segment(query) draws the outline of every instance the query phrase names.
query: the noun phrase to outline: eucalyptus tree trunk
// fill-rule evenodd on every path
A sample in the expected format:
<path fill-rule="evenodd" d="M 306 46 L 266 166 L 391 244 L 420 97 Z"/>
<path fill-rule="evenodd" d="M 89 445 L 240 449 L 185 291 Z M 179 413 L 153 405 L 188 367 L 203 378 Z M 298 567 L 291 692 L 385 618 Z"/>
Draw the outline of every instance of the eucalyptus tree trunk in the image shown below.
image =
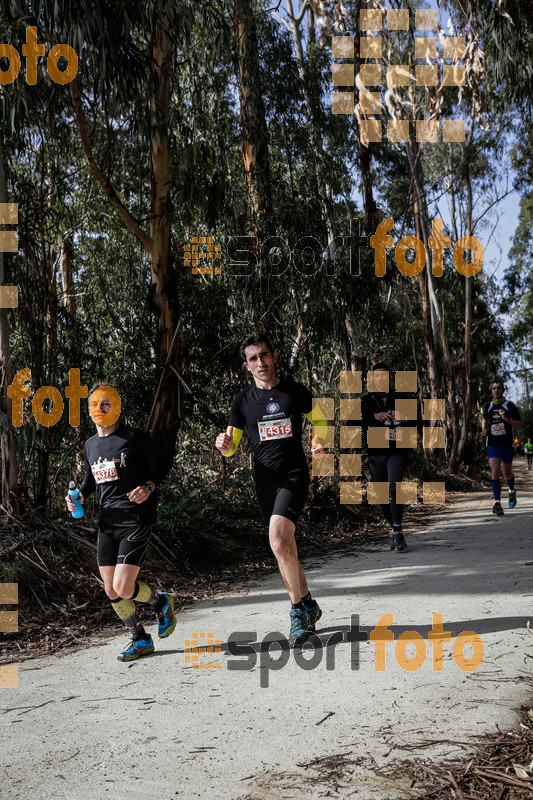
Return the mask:
<path fill-rule="evenodd" d="M 120 199 L 110 179 L 96 162 L 84 112 L 78 76 L 70 84 L 74 111 L 85 155 L 92 173 L 127 228 L 131 230 L 146 250 L 150 261 L 151 279 L 151 293 L 158 317 L 157 368 L 161 375 L 156 398 L 148 424 L 154 436 L 161 438 L 168 452 L 173 452 L 177 435 L 180 415 L 180 338 L 177 334 L 179 317 L 178 298 L 170 249 L 170 235 L 169 212 L 170 193 L 169 146 L 170 80 L 173 52 L 173 47 L 169 34 L 173 24 L 172 12 L 174 8 L 173 0 L 158 0 L 154 24 L 154 34 L 150 39 L 147 56 L 151 68 L 150 103 L 150 165 L 151 183 L 150 234 L 146 232 Z"/>
<path fill-rule="evenodd" d="M 240 109 L 242 128 L 242 147 L 248 195 L 248 202 L 253 236 L 258 235 L 263 227 L 262 222 L 271 210 L 271 186 L 268 145 L 268 136 L 263 98 L 257 41 L 257 35 L 254 12 L 251 0 L 234 0 L 234 12 L 233 23 L 236 39 L 239 76 Z"/>
<path fill-rule="evenodd" d="M 8 511 L 13 510 L 11 493 L 18 483 L 18 468 L 15 441 L 15 432 L 11 422 L 11 400 L 3 392 L 0 396 L 0 413 L 6 415 L 5 428 L 0 429 L 1 492 L 1 504 Z M 12 382 L 11 352 L 10 347 L 8 313 L 6 308 L 0 308 L 0 385 L 6 387 Z M 7 202 L 7 191 L 4 166 L 4 154 L 0 141 L 0 203 Z M 0 251 L 0 286 L 6 285 L 4 259 L 4 252 Z"/>
<path fill-rule="evenodd" d="M 176 335 L 179 317 L 178 298 L 170 251 L 169 197 L 170 193 L 169 117 L 170 109 L 170 77 L 173 49 L 170 37 L 172 0 L 159 0 L 157 7 L 157 18 L 151 58 L 152 84 L 150 101 L 151 121 L 150 161 L 151 169 L 151 241 L 150 256 L 152 296 L 159 314 L 157 364 L 158 368 L 164 372 L 158 389 L 159 401 L 153 408 L 151 427 L 155 436 L 164 436 L 168 451 L 173 453 L 177 436 L 180 412 L 180 388 L 175 369 L 180 369 L 180 338 Z"/>
<path fill-rule="evenodd" d="M 417 285 L 421 306 L 428 374 L 430 383 L 430 394 L 433 398 L 437 397 L 438 382 L 438 375 L 435 344 L 435 331 L 433 327 L 430 303 L 430 297 L 428 285 L 428 277 L 430 270 L 429 264 L 417 275 Z M 418 167 L 417 162 L 417 151 L 416 142 L 411 146 L 406 144 L 406 149 L 410 165 L 411 173 L 413 207 L 416 235 L 424 242 L 427 252 L 427 235 L 424 239 L 423 208 L 424 198 L 417 174 Z"/>
<path fill-rule="evenodd" d="M 471 341 L 472 325 L 472 288 L 473 277 L 465 275 L 465 318 L 464 341 L 464 376 L 463 415 L 460 439 L 458 445 L 457 459 L 459 463 L 463 458 L 467 442 L 469 425 L 472 407 L 472 345 Z M 472 236 L 472 214 L 473 208 L 472 187 L 468 159 L 465 158 L 465 182 L 467 195 L 465 229 L 465 236 Z"/>
<path fill-rule="evenodd" d="M 72 258 L 73 246 L 71 237 L 66 237 L 61 243 L 61 269 L 62 291 L 62 303 L 74 321 L 76 315 L 76 306 L 75 287 L 72 275 Z"/>
<path fill-rule="evenodd" d="M 359 141 L 359 163 L 362 185 L 363 205 L 365 216 L 365 230 L 368 235 L 374 232 L 376 214 L 377 208 L 373 194 L 373 188 L 371 170 L 371 153 L 369 144 L 365 144 Z"/>
<path fill-rule="evenodd" d="M 457 463 L 457 450 L 459 431 L 459 423 L 457 413 L 455 380 L 449 343 L 446 329 L 443 309 L 434 287 L 432 268 L 432 251 L 429 247 L 429 218 L 427 208 L 427 201 L 423 184 L 423 179 L 417 156 L 417 146 L 415 142 L 413 148 L 407 147 L 412 176 L 415 223 L 417 236 L 423 241 L 428 258 L 427 265 L 419 276 L 419 287 L 425 284 L 426 296 L 431 305 L 440 340 L 446 381 L 447 397 L 447 405 L 450 416 L 450 425 L 452 437 L 449 459 L 449 465 L 455 467 Z M 430 375 L 431 391 L 431 397 L 437 397 L 438 376 L 436 370 L 435 352 L 433 350 L 434 374 L 432 380 Z M 425 330 L 428 310 L 423 308 Z"/>
<path fill-rule="evenodd" d="M 322 217 L 327 231 L 329 256 L 333 260 L 337 247 L 335 241 L 335 222 L 323 170 L 324 154 L 322 135 L 308 87 L 308 82 L 310 78 L 309 72 L 306 68 L 302 39 L 301 24 L 308 3 L 302 3 L 297 14 L 295 14 L 292 0 L 286 0 L 286 5 L 288 21 L 276 14 L 277 18 L 288 28 L 292 38 L 299 76 L 300 77 L 313 148 L 313 157 L 317 188 L 321 209 Z"/>

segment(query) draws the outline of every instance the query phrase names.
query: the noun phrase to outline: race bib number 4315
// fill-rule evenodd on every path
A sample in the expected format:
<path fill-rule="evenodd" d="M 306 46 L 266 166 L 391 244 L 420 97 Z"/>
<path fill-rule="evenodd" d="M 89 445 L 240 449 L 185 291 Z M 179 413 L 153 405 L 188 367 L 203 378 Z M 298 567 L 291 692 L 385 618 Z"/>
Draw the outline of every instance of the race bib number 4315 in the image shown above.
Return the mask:
<path fill-rule="evenodd" d="M 270 440 L 292 437 L 292 426 L 290 417 L 281 420 L 269 421 L 259 421 L 258 424 L 259 435 L 261 441 L 272 441 Z"/>

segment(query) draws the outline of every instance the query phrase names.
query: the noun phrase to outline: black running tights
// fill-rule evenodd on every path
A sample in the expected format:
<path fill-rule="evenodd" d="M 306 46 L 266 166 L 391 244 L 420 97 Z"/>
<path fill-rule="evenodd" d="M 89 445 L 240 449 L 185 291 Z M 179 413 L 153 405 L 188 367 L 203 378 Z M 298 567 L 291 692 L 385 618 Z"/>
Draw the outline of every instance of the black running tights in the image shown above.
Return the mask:
<path fill-rule="evenodd" d="M 372 481 L 377 482 L 389 482 L 389 505 L 381 504 L 380 507 L 386 519 L 391 526 L 398 527 L 402 526 L 403 506 L 396 503 L 396 483 L 403 480 L 405 469 L 407 464 L 408 456 L 407 452 L 400 452 L 395 450 L 383 455 L 369 455 L 368 463 Z"/>

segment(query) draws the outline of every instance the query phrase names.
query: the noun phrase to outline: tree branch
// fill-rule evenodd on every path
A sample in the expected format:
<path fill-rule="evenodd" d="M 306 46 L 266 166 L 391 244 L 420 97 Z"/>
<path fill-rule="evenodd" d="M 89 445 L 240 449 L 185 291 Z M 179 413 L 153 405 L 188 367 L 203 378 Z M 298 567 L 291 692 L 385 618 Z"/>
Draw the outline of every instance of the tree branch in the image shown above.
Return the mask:
<path fill-rule="evenodd" d="M 282 17 L 277 11 L 271 11 L 272 15 L 274 16 L 281 22 L 286 26 L 289 31 L 291 30 L 289 22 Z"/>
<path fill-rule="evenodd" d="M 299 25 L 302 20 L 306 10 L 307 10 L 308 4 L 308 0 L 303 0 L 303 2 L 299 12 L 296 18 L 296 23 Z"/>
<path fill-rule="evenodd" d="M 152 249 L 152 239 L 143 231 L 138 222 L 131 214 L 117 195 L 109 180 L 94 160 L 91 138 L 87 130 L 87 126 L 82 104 L 80 86 L 77 76 L 70 84 L 73 107 L 85 155 L 91 170 L 96 179 L 126 225 L 134 234 L 149 254 Z"/>

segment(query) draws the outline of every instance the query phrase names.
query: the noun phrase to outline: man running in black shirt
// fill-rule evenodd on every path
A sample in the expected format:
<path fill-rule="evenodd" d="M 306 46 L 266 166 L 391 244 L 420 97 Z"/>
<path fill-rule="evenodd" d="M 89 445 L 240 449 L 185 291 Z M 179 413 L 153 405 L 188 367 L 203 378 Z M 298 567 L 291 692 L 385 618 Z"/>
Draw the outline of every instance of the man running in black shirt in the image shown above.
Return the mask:
<path fill-rule="evenodd" d="M 165 592 L 158 593 L 137 577 L 150 539 L 151 529 L 156 519 L 157 500 L 155 490 L 170 469 L 171 460 L 146 433 L 119 422 L 120 401 L 116 392 L 104 383 L 97 383 L 89 391 L 89 409 L 98 433 L 86 441 L 84 449 L 85 475 L 80 488 L 81 502 L 96 490 L 100 504 L 97 555 L 98 564 L 105 590 L 117 615 L 122 619 L 132 634 L 132 641 L 129 647 L 118 656 L 118 660 L 131 661 L 154 651 L 152 636 L 146 633 L 135 609 L 135 602 L 148 603 L 156 613 L 160 639 L 168 636 L 175 630 L 174 603 L 172 596 Z M 114 398 L 118 406 L 114 422 L 110 425 L 106 416 L 115 411 L 109 396 Z M 66 500 L 69 511 L 74 510 L 74 505 L 67 495 Z"/>
<path fill-rule="evenodd" d="M 299 383 L 287 381 L 276 377 L 275 366 L 278 356 L 267 337 L 256 333 L 248 337 L 242 344 L 241 351 L 246 369 L 252 374 L 254 382 L 234 398 L 227 432 L 218 434 L 215 446 L 226 456 L 232 456 L 236 450 L 246 426 L 253 451 L 257 497 L 264 522 L 268 526 L 270 545 L 277 560 L 281 575 L 292 602 L 289 641 L 291 647 L 301 643 L 315 630 L 315 625 L 321 616 L 321 610 L 309 591 L 302 567 L 298 559 L 294 528 L 306 502 L 309 484 L 309 472 L 302 444 L 302 413 L 315 425 L 326 426 L 323 416 L 312 409 L 312 396 L 306 387 Z M 325 450 L 315 438 L 312 449 L 313 455 L 322 456 Z"/>
<path fill-rule="evenodd" d="M 492 490 L 495 501 L 493 508 L 493 513 L 499 516 L 504 514 L 500 500 L 501 494 L 500 463 L 509 488 L 509 497 L 508 502 L 509 508 L 515 508 L 517 501 L 512 470 L 513 450 L 513 427 L 521 431 L 523 424 L 518 409 L 512 402 L 504 398 L 504 385 L 500 378 L 494 378 L 491 387 L 493 398 L 484 412 L 482 424 L 482 434 L 486 439 L 491 475 Z"/>

